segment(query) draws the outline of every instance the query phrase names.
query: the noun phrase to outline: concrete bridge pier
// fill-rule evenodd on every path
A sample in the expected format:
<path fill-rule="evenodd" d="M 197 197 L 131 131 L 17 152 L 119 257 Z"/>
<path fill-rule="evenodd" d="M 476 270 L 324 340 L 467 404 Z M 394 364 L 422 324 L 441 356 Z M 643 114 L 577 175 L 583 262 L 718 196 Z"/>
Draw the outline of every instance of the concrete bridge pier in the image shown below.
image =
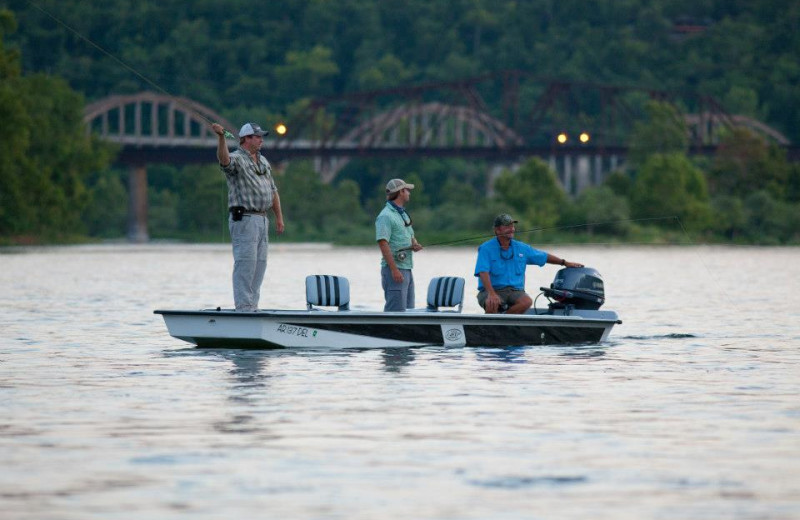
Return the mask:
<path fill-rule="evenodd" d="M 581 155 L 550 156 L 548 163 L 557 174 L 559 180 L 566 193 L 575 198 L 588 188 L 601 185 L 609 174 L 617 169 L 621 165 L 620 158 L 614 155 L 607 157 L 600 155 L 581 154 Z"/>
<path fill-rule="evenodd" d="M 128 220 L 128 241 L 135 243 L 144 243 L 149 241 L 149 237 L 147 229 L 147 171 L 146 166 L 142 164 L 138 164 L 131 167 L 129 171 L 129 197 Z"/>
<path fill-rule="evenodd" d="M 504 162 L 497 162 L 490 166 L 489 174 L 487 179 L 486 194 L 489 198 L 495 196 L 495 181 L 506 171 L 516 172 L 520 166 L 519 162 L 510 163 Z"/>

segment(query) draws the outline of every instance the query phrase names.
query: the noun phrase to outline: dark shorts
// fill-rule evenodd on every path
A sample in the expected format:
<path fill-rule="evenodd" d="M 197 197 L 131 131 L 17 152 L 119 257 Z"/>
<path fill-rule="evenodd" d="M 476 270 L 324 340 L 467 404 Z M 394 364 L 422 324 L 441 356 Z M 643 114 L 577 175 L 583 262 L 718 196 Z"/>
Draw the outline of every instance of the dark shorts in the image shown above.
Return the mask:
<path fill-rule="evenodd" d="M 500 289 L 496 289 L 495 291 L 501 299 L 501 305 L 500 303 L 501 310 L 504 306 L 506 308 L 513 306 L 517 301 L 520 298 L 528 295 L 525 291 L 512 287 L 505 287 Z M 485 290 L 481 290 L 477 296 L 478 303 L 483 308 L 485 308 L 485 304 L 488 294 Z"/>

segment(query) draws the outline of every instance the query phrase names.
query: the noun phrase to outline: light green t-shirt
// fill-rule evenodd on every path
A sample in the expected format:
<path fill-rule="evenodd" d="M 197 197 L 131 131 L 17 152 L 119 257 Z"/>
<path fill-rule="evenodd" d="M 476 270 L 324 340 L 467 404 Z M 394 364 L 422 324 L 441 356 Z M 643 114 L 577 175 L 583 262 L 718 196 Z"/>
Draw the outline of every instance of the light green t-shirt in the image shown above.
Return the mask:
<path fill-rule="evenodd" d="M 409 250 L 405 251 L 405 259 L 401 260 L 397 257 L 396 250 L 411 246 L 412 240 L 414 233 L 410 218 L 407 214 L 403 216 L 388 202 L 376 219 L 375 223 L 376 229 L 376 241 L 383 240 L 387 241 L 391 250 L 395 257 L 395 263 L 399 269 L 413 269 L 413 251 Z M 381 266 L 387 266 L 385 259 L 381 256 Z M 407 221 L 410 225 L 405 225 Z"/>

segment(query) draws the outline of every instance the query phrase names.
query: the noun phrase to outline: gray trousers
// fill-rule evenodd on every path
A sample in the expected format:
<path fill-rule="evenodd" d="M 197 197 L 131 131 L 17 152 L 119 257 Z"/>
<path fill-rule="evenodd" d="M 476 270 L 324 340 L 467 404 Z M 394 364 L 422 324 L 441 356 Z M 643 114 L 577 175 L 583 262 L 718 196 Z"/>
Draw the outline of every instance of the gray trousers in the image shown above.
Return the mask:
<path fill-rule="evenodd" d="M 237 311 L 251 311 L 258 310 L 261 285 L 263 281 L 267 265 L 268 235 L 269 219 L 265 216 L 248 214 L 243 216 L 242 220 L 238 221 L 229 220 L 229 229 L 231 237 L 234 262 L 233 274 L 232 278 L 235 307 Z"/>
<path fill-rule="evenodd" d="M 384 311 L 403 311 L 414 308 L 415 302 L 415 288 L 412 270 L 408 269 L 400 269 L 404 279 L 400 284 L 393 280 L 389 266 L 381 267 L 381 277 L 382 287 L 384 291 L 385 301 Z"/>

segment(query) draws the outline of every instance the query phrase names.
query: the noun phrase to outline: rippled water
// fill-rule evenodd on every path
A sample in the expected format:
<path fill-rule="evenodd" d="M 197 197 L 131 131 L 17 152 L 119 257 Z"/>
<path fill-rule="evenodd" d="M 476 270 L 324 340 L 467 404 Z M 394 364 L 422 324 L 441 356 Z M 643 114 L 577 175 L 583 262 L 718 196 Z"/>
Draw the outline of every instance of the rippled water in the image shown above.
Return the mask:
<path fill-rule="evenodd" d="M 375 351 L 248 351 L 195 349 L 169 336 L 154 308 L 198 308 L 231 304 L 229 245 L 127 245 L 6 250 L 0 256 L 0 465 L 0 516 L 4 519 L 239 518 L 402 519 L 800 519 L 800 249 L 691 247 L 557 247 L 555 253 L 597 268 L 605 277 L 608 309 L 616 310 L 624 323 L 614 329 L 609 342 L 598 346 L 465 349 L 428 348 Z M 350 278 L 353 308 L 381 306 L 377 249 L 273 244 L 262 307 L 303 308 L 305 274 L 339 274 Z M 430 277 L 449 273 L 469 279 L 465 312 L 475 312 L 472 248 L 430 249 L 415 258 L 419 301 Z M 557 268 L 529 270 L 528 290 L 549 284 Z"/>

